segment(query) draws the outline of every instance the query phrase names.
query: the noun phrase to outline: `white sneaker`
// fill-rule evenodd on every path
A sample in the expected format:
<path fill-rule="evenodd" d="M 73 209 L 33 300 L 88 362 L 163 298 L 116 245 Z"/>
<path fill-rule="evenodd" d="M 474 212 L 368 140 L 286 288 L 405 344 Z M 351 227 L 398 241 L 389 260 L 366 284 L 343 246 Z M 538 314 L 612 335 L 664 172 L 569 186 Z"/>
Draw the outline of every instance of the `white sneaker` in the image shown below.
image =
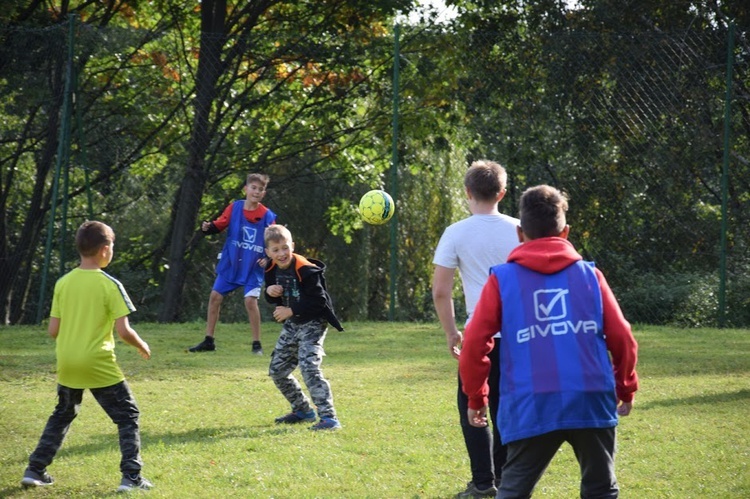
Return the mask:
<path fill-rule="evenodd" d="M 21 485 L 26 488 L 31 487 L 46 486 L 50 485 L 54 483 L 54 479 L 45 471 L 38 473 L 34 471 L 29 468 L 25 470 L 24 476 L 21 482 Z"/>
<path fill-rule="evenodd" d="M 118 487 L 117 492 L 126 492 L 134 490 L 149 490 L 154 486 L 151 482 L 139 475 L 123 475 L 120 486 Z"/>

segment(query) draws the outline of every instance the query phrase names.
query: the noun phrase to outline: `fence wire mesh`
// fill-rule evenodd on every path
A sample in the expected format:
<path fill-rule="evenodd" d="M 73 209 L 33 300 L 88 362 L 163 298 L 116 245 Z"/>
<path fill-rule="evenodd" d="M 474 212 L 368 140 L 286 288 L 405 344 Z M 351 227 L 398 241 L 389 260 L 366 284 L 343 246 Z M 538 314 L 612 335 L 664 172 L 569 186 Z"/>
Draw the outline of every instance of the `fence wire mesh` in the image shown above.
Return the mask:
<path fill-rule="evenodd" d="M 477 142 L 467 156 L 498 158 L 509 171 L 510 191 L 500 210 L 514 215 L 521 192 L 530 185 L 546 183 L 562 188 L 570 197 L 571 239 L 586 258 L 594 260 L 607 275 L 630 321 L 695 326 L 717 323 L 721 261 L 727 262 L 726 323 L 747 326 L 748 312 L 747 264 L 749 256 L 745 228 L 749 215 L 746 192 L 748 184 L 746 137 L 749 123 L 744 98 L 735 98 L 731 116 L 731 154 L 726 211 L 728 246 L 722 252 L 722 179 L 725 136 L 727 32 L 707 33 L 590 33 L 570 32 L 509 42 L 506 32 L 476 32 L 467 37 L 443 38 L 434 48 L 436 53 L 455 52 L 448 70 L 433 67 L 437 54 L 408 49 L 427 45 L 416 36 L 403 44 L 415 78 L 448 82 L 452 102 L 460 103 Z M 746 96 L 746 57 L 735 61 L 734 95 Z M 509 43 L 526 48 L 509 55 Z"/>
<path fill-rule="evenodd" d="M 452 31 L 442 27 L 405 27 L 400 41 L 398 94 L 392 89 L 393 39 L 385 32 L 365 46 L 354 39 L 303 45 L 233 39 L 214 54 L 176 34 L 127 28 L 96 28 L 83 23 L 75 25 L 70 59 L 70 23 L 43 29 L 0 27 L 0 170 L 1 192 L 0 300 L 5 324 L 33 322 L 39 310 L 47 311 L 54 279 L 77 264 L 71 236 L 82 220 L 102 218 L 116 229 L 118 253 L 110 271 L 122 280 L 139 307 L 141 320 L 160 320 L 176 236 L 185 238 L 179 311 L 170 320 L 202 320 L 222 239 L 199 237 L 196 222 L 215 217 L 230 200 L 240 198 L 244 174 L 257 169 L 272 175 L 266 202 L 293 229 L 299 250 L 329 262 L 329 286 L 345 319 L 385 319 L 388 299 L 388 237 L 386 229 L 357 225 L 357 197 L 369 187 L 384 186 L 397 192 L 398 238 L 397 319 L 434 320 L 430 294 L 431 255 L 444 226 L 466 215 L 461 184 L 464 169 L 472 159 L 487 158 L 501 162 L 509 171 L 509 191 L 500 209 L 515 215 L 518 198 L 527 186 L 549 182 L 570 194 L 571 240 L 604 271 L 631 322 L 697 326 L 718 324 L 722 261 L 726 263 L 726 325 L 750 326 L 750 253 L 747 236 L 750 170 L 747 51 L 741 36 L 734 55 L 726 212 L 722 210 L 728 37 L 726 30 L 677 33 L 607 33 L 569 32 L 533 36 L 489 30 Z M 230 78 L 218 72 L 220 98 L 208 103 L 207 120 L 199 120 L 195 99 L 200 63 L 225 70 L 229 61 L 241 69 Z M 191 202 L 200 206 L 192 233 L 176 235 L 175 222 L 188 177 L 201 175 Z M 399 97 L 397 185 L 389 182 L 392 96 Z M 191 170 L 191 149 L 202 140 L 209 169 Z M 245 320 L 240 298 L 223 310 L 223 320 Z"/>

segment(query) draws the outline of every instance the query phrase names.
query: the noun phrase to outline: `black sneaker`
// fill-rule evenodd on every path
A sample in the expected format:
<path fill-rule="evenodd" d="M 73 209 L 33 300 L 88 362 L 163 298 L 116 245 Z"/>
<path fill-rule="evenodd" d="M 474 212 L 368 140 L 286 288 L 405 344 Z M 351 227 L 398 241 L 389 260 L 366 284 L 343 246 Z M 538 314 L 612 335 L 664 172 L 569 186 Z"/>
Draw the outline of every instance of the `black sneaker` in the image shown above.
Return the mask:
<path fill-rule="evenodd" d="M 135 490 L 149 490 L 153 488 L 153 484 L 148 480 L 138 474 L 134 475 L 123 475 L 120 486 L 117 488 L 117 492 L 127 492 Z"/>
<path fill-rule="evenodd" d="M 50 485 L 54 483 L 54 479 L 45 471 L 39 472 L 34 471 L 28 467 L 25 471 L 21 484 L 25 488 L 31 487 L 46 486 Z"/>
<path fill-rule="evenodd" d="M 188 349 L 189 352 L 198 352 L 211 351 L 215 351 L 216 347 L 215 346 L 214 337 L 206 336 L 202 342 Z"/>
<path fill-rule="evenodd" d="M 280 417 L 275 418 L 275 423 L 280 424 L 295 424 L 316 421 L 316 415 L 315 411 L 311 409 L 311 410 L 307 412 L 303 411 L 296 411 L 292 412 Z"/>
<path fill-rule="evenodd" d="M 310 426 L 310 430 L 316 431 L 325 430 L 337 430 L 342 428 L 342 426 L 336 418 L 325 417 L 320 419 L 320 421 L 314 425 Z"/>
<path fill-rule="evenodd" d="M 481 489 L 476 486 L 473 482 L 468 482 L 466 489 L 455 496 L 457 498 L 478 498 L 495 497 L 497 493 L 497 489 L 494 485 L 490 485 L 489 487 Z"/>
<path fill-rule="evenodd" d="M 262 356 L 263 354 L 263 350 L 260 341 L 253 341 L 252 346 L 252 354 Z"/>

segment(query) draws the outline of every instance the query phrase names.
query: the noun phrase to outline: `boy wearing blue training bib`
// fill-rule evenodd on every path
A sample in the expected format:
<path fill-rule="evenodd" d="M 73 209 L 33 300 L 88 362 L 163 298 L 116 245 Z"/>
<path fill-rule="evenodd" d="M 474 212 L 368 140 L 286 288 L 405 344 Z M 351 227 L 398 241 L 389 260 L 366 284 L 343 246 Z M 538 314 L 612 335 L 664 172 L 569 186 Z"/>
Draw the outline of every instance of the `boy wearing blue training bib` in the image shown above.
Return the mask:
<path fill-rule="evenodd" d="M 590 262 L 584 262 L 568 239 L 569 227 L 566 223 L 567 199 L 560 191 L 545 184 L 525 190 L 520 201 L 519 247 L 511 252 L 507 263 L 493 267 L 465 333 L 459 368 L 464 390 L 469 399 L 468 419 L 473 426 L 487 425 L 488 354 L 492 349 L 494 332 L 502 331 L 499 353 L 500 387 L 498 423 L 502 440 L 509 447 L 497 498 L 529 498 L 536 484 L 562 444 L 567 441 L 573 448 L 581 469 L 581 498 L 617 498 L 619 493 L 614 467 L 618 416 L 628 416 L 639 381 L 636 373 L 637 345 L 630 327 L 602 273 Z"/>

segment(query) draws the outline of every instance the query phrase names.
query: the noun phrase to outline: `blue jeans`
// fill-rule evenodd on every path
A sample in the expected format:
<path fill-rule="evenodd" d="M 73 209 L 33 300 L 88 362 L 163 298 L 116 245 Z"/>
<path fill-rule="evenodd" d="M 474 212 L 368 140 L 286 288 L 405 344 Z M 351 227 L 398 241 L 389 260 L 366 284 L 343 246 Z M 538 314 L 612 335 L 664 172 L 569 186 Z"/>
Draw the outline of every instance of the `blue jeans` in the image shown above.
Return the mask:
<path fill-rule="evenodd" d="M 118 427 L 121 456 L 120 469 L 123 474 L 139 474 L 142 467 L 140 452 L 139 411 L 133 395 L 125 380 L 109 387 L 90 389 L 91 393 L 102 408 Z M 72 422 L 77 416 L 80 410 L 84 389 L 74 389 L 57 384 L 58 402 L 46 425 L 38 444 L 29 459 L 29 467 L 38 472 L 44 471 L 52 462 L 66 435 Z"/>

